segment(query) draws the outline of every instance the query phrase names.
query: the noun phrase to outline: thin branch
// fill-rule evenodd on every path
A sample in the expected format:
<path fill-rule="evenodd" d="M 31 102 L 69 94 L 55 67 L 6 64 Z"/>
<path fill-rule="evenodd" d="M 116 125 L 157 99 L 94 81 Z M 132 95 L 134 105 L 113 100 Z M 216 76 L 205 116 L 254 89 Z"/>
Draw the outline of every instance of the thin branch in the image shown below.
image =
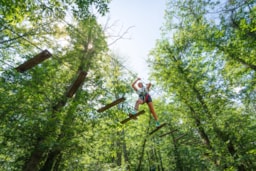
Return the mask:
<path fill-rule="evenodd" d="M 114 36 L 117 37 L 117 38 L 107 45 L 110 46 L 116 43 L 118 40 L 123 39 L 131 39 L 129 38 L 124 37 L 128 34 L 129 30 L 133 28 L 134 27 L 136 26 L 132 26 L 128 27 L 125 31 L 120 34 L 116 35 L 118 36 Z M 121 29 L 120 32 L 119 33 L 121 32 Z"/>

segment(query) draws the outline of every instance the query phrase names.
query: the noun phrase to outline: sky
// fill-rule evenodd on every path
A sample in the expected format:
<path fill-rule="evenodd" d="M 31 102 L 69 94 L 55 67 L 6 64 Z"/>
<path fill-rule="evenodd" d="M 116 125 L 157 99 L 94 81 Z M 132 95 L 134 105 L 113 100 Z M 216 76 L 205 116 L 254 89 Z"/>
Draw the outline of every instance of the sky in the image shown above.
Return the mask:
<path fill-rule="evenodd" d="M 119 40 L 112 45 L 110 47 L 113 52 L 124 58 L 125 63 L 124 64 L 127 69 L 136 73 L 137 77 L 139 77 L 146 81 L 148 80 L 149 74 L 149 70 L 148 65 L 146 62 L 150 50 L 154 48 L 155 43 L 157 39 L 160 39 L 160 27 L 163 26 L 164 20 L 164 12 L 165 8 L 166 0 L 113 0 L 110 4 L 110 11 L 108 15 L 103 19 L 106 21 L 108 20 L 111 25 L 112 22 L 111 30 L 111 34 L 116 34 L 116 35 L 120 32 L 125 32 L 129 27 L 128 33 L 124 36 L 125 38 Z M 109 44 L 112 41 L 114 40 L 109 40 Z"/>

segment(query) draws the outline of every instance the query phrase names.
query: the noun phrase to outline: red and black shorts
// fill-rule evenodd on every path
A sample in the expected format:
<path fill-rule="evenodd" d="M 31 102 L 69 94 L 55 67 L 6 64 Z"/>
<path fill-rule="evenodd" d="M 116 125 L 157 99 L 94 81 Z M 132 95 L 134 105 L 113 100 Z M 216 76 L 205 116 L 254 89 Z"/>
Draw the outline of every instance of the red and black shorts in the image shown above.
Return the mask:
<path fill-rule="evenodd" d="M 140 99 L 147 103 L 152 102 L 152 99 L 150 95 L 148 94 L 144 95 L 146 96 L 140 96 Z"/>

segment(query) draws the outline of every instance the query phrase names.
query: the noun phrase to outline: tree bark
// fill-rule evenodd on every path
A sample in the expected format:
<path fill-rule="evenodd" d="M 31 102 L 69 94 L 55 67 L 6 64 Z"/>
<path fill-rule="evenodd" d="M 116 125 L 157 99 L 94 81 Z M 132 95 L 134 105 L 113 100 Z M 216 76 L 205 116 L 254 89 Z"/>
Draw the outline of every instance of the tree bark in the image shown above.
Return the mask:
<path fill-rule="evenodd" d="M 236 61 L 245 66 L 255 71 L 256 71 L 256 65 L 246 62 L 244 59 L 239 58 L 238 54 L 234 52 L 233 52 L 227 48 L 223 47 L 219 45 L 216 45 L 217 48 L 221 51 L 229 55 L 229 59 L 232 60 Z"/>
<path fill-rule="evenodd" d="M 25 163 L 23 167 L 23 171 L 36 171 L 40 169 L 40 165 L 39 165 L 41 161 L 42 161 L 44 157 L 46 152 L 44 151 L 46 150 L 40 149 L 42 140 L 40 139 L 39 138 L 36 144 L 35 148 L 31 154 L 30 157 Z"/>
<path fill-rule="evenodd" d="M 172 132 L 171 134 L 172 140 L 174 148 L 174 156 L 176 165 L 176 169 L 174 170 L 179 171 L 183 171 L 182 163 L 180 157 L 178 150 L 178 145 L 176 141 L 175 142 L 175 138 Z"/>
<path fill-rule="evenodd" d="M 126 145 L 125 136 L 125 132 L 123 128 L 122 133 L 122 145 L 124 157 L 125 163 L 127 163 L 127 170 L 130 170 L 129 156 Z"/>
<path fill-rule="evenodd" d="M 61 151 L 59 150 L 54 150 L 56 151 L 51 151 L 48 155 L 47 159 L 43 166 L 40 170 L 41 171 L 52 171 L 54 168 L 58 158 L 61 154 Z"/>
<path fill-rule="evenodd" d="M 232 140 L 228 137 L 230 136 L 228 135 L 224 132 L 220 130 L 217 128 L 215 128 L 215 131 L 220 139 L 224 142 L 227 142 L 228 140 L 227 148 L 230 154 L 234 159 L 236 161 L 238 159 L 237 150 L 236 150 Z M 237 170 L 240 171 L 245 171 L 246 169 L 244 165 L 243 164 L 239 164 L 238 166 L 237 164 Z"/>
<path fill-rule="evenodd" d="M 56 105 L 52 107 L 53 110 L 52 115 L 52 119 L 56 119 L 56 124 L 54 125 L 49 125 L 50 128 L 51 126 L 51 130 L 45 130 L 44 134 L 45 136 L 41 138 L 42 137 L 40 137 L 35 146 L 35 148 L 28 159 L 25 163 L 23 167 L 23 171 L 35 171 L 40 169 L 40 163 L 42 163 L 47 157 L 49 150 L 47 147 L 43 147 L 47 140 L 48 135 L 49 136 L 56 136 L 57 139 L 57 135 L 54 135 L 55 130 L 56 130 L 59 125 L 57 125 L 58 121 L 58 119 L 56 116 L 56 112 L 58 112 L 62 109 L 61 108 L 65 106 L 67 99 L 65 96 L 64 98 L 59 101 Z"/>
<path fill-rule="evenodd" d="M 138 166 L 136 170 L 139 171 L 143 170 L 142 169 L 142 162 L 143 158 L 146 145 L 148 133 L 149 133 L 150 124 L 150 120 L 149 119 L 148 129 L 147 127 L 146 136 L 144 138 L 142 145 L 142 150 L 140 154 Z"/>
<path fill-rule="evenodd" d="M 139 171 L 143 170 L 142 169 L 142 167 L 141 167 L 144 154 L 146 144 L 147 140 L 147 138 L 144 138 L 142 146 L 142 150 L 140 154 L 138 167 L 137 168 L 136 170 Z"/>
<path fill-rule="evenodd" d="M 117 138 L 116 145 L 116 153 L 117 157 L 116 162 L 117 166 L 121 166 L 122 164 L 122 140 L 120 139 L 122 139 L 121 135 L 122 137 L 122 132 L 117 132 L 118 140 Z"/>

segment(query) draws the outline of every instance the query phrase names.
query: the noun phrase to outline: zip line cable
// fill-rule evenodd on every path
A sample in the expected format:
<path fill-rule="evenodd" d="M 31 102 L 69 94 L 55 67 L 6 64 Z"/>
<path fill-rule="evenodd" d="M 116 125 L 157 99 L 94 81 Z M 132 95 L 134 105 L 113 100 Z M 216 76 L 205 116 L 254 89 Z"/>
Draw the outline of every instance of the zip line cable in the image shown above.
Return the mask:
<path fill-rule="evenodd" d="M 33 46 L 42 51 L 43 51 L 43 49 L 33 43 L 19 34 L 8 27 L 9 30 L 13 33 L 17 35 L 23 39 L 24 40 L 31 44 Z M 120 62 L 118 60 L 118 64 L 123 68 L 129 72 L 129 74 L 130 74 L 135 77 L 136 77 L 136 74 L 135 74 L 124 65 Z M 75 28 L 74 26 L 68 23 L 64 20 L 61 21 L 63 21 L 69 26 L 73 28 Z M 1 61 L 7 65 L 12 67 L 13 68 L 15 67 L 7 63 L 2 60 Z M 79 33 L 80 36 L 83 34 L 79 31 L 80 30 L 75 29 L 77 33 Z M 113 58 L 110 54 L 109 57 L 110 57 L 114 60 L 117 61 L 117 59 Z M 59 59 L 58 55 L 57 57 L 57 61 Z M 55 53 L 55 55 L 53 57 L 57 55 Z M 75 71 L 74 69 L 73 71 Z"/>
<path fill-rule="evenodd" d="M 25 37 L 21 35 L 16 32 L 15 32 L 10 28 L 7 26 L 8 30 L 9 30 L 14 34 L 15 34 L 21 38 L 22 39 L 26 41 L 41 51 L 42 51 L 44 50 L 30 41 L 28 39 L 24 38 Z"/>
<path fill-rule="evenodd" d="M 22 35 L 19 34 L 8 27 L 7 27 L 11 32 L 17 35 L 23 39 L 24 40 L 31 44 L 33 46 L 42 51 L 43 49 L 38 46 L 22 36 Z M 127 72 L 133 76 L 133 77 L 137 77 L 137 75 L 125 66 L 125 65 L 118 61 L 118 64 L 127 71 L 129 71 Z M 77 28 L 70 24 L 66 21 L 63 19 L 60 20 L 70 27 L 74 28 L 75 31 L 82 37 L 83 37 L 83 35 Z M 7 65 L 12 67 L 14 68 L 13 66 L 7 63 L 2 60 L 1 61 Z M 111 58 L 112 59 L 116 61 L 118 60 L 116 59 L 110 55 L 109 55 Z M 145 84 L 143 81 L 144 80 L 139 80 L 142 82 Z M 57 61 L 59 59 L 58 55 L 57 57 Z M 56 54 L 54 55 L 53 56 L 53 57 L 57 55 Z M 68 14 L 70 15 L 69 12 Z M 73 71 L 75 71 L 74 69 Z"/>
<path fill-rule="evenodd" d="M 83 34 L 78 30 L 80 29 L 78 29 L 71 24 L 68 23 L 68 22 L 61 18 L 61 22 L 62 21 L 67 25 L 70 27 L 72 27 L 82 38 L 83 36 Z M 118 60 L 118 64 L 129 72 L 133 77 L 137 77 L 137 75 L 130 70 L 124 65 L 120 62 Z M 67 16 L 68 14 L 70 18 L 72 18 L 71 14 L 68 12 L 67 11 Z M 116 59 L 110 55 L 109 55 L 112 59 L 116 61 L 118 59 Z"/>
<path fill-rule="evenodd" d="M 42 48 L 41 48 L 25 38 L 21 36 L 19 35 L 21 34 L 19 34 L 14 31 L 10 29 L 14 34 L 18 35 L 18 36 L 23 38 L 23 40 L 25 40 L 33 46 L 40 50 L 42 50 Z M 79 30 L 75 29 L 77 33 L 81 36 L 83 36 L 81 32 Z M 75 27 L 63 20 L 67 25 L 73 28 L 75 28 Z M 11 68 L 15 68 L 15 67 L 1 60 L 1 61 L 9 66 L 13 67 Z M 122 67 L 123 67 L 129 71 L 131 74 L 131 70 L 130 72 L 123 64 Z M 109 93 L 111 92 L 109 90 L 108 93 L 113 95 L 113 93 Z M 113 60 L 115 58 L 113 58 L 110 56 Z M 52 57 L 56 56 L 56 54 L 53 56 Z M 72 71 L 76 71 L 78 70 L 74 70 Z M 121 65 L 121 63 L 118 64 Z M 58 55 L 57 58 L 58 60 Z"/>
<path fill-rule="evenodd" d="M 24 37 L 24 35 L 21 35 L 14 31 L 8 27 L 7 27 L 11 32 L 17 35 L 21 38 L 26 41 L 30 44 L 35 47 L 41 51 L 42 51 L 44 50 L 37 45 L 32 42 Z M 134 77 L 138 77 L 137 74 L 136 74 L 129 69 L 125 65 L 118 61 L 118 64 L 127 71 L 128 71 L 128 73 Z M 81 31 L 72 25 L 68 23 L 68 22 L 61 18 L 61 22 L 62 21 L 67 25 L 70 27 L 74 28 L 74 30 L 80 35 L 78 36 L 84 37 L 84 35 L 80 32 Z M 123 109 L 126 110 L 131 110 L 129 109 L 134 108 L 134 106 L 130 105 L 129 104 L 125 102 L 127 107 Z M 55 59 L 59 60 L 61 58 L 55 54 L 56 55 L 52 55 L 52 57 L 56 56 L 57 58 Z M 0 60 L 4 63 L 9 66 L 13 67 L 13 66 L 7 63 L 2 60 Z M 109 55 L 112 60 L 118 60 L 113 57 L 114 56 Z M 113 93 L 107 90 L 104 91 L 107 91 L 110 95 L 114 95 Z M 144 85 L 145 83 L 142 78 L 142 80 L 140 80 Z M 75 71 L 74 69 L 71 70 Z M 63 63 L 64 65 L 66 64 L 64 63 Z"/>
<path fill-rule="evenodd" d="M 16 68 L 14 66 L 8 63 L 1 59 L 0 60 L 1 62 L 7 65 L 12 68 Z"/>
<path fill-rule="evenodd" d="M 10 28 L 7 26 L 6 26 L 11 32 L 17 35 L 22 38 L 22 39 L 26 41 L 41 51 L 43 51 L 43 49 L 38 46 L 27 39 L 25 38 L 21 35 L 14 31 Z M 60 18 L 60 20 L 64 22 L 64 23 L 70 27 L 74 28 L 75 31 L 82 37 L 83 37 L 83 35 L 77 28 L 70 24 L 66 21 L 64 19 Z M 133 77 L 137 77 L 137 75 L 129 69 L 126 66 L 119 62 L 119 65 L 128 71 L 130 75 L 131 74 Z M 72 17 L 68 11 L 66 14 L 69 15 L 70 18 L 72 18 Z M 114 59 L 111 55 L 110 57 L 115 60 L 117 59 Z M 6 63 L 9 67 L 10 65 Z M 57 59 L 59 59 L 58 57 L 57 55 Z"/>
<path fill-rule="evenodd" d="M 130 74 L 134 77 L 138 76 L 124 65 L 115 58 L 110 55 L 108 56 L 113 60 L 117 61 L 119 65 L 120 66 L 124 69 Z M 123 105 L 124 105 L 122 109 L 125 113 L 130 112 L 134 109 L 134 105 L 129 104 L 129 102 L 124 102 Z M 41 48 L 30 41 L 23 37 L 23 40 L 25 40 L 33 46 L 40 50 L 42 50 L 42 48 Z M 109 94 L 114 96 L 114 93 L 109 91 L 110 90 L 105 89 Z M 11 68 L 15 68 L 13 66 L 7 63 L 2 60 L 1 61 L 7 65 L 13 67 Z M 20 35 L 12 30 L 10 30 L 14 33 L 19 36 L 20 36 Z M 139 80 L 144 84 L 146 83 L 142 80 Z M 80 34 L 80 33 L 77 29 L 76 31 Z M 57 61 L 59 59 L 58 55 L 57 57 Z M 71 70 L 76 71 L 78 70 L 74 70 L 73 69 Z M 56 54 L 53 56 L 52 57 L 56 56 Z M 31 96 L 35 97 L 34 95 Z M 71 26 L 70 24 L 69 26 Z"/>
<path fill-rule="evenodd" d="M 81 33 L 79 29 L 75 27 L 71 24 L 64 20 L 65 19 L 60 18 L 60 20 L 66 24 L 68 26 L 74 29 L 79 35 L 79 36 L 84 37 L 84 34 Z M 129 74 L 130 74 L 134 77 L 138 77 L 137 75 L 125 66 L 125 65 L 118 61 L 118 64 L 126 70 L 127 70 Z M 67 14 L 67 17 L 72 18 L 73 18 L 71 14 L 70 13 L 70 12 L 65 13 Z M 108 55 L 112 58 L 111 59 L 116 61 L 118 59 L 116 59 L 110 55 Z"/>
<path fill-rule="evenodd" d="M 43 49 L 37 45 L 33 43 L 29 40 L 24 37 L 24 35 L 20 35 L 20 34 L 16 32 L 8 26 L 5 27 L 12 32 L 12 33 L 17 35 L 20 38 L 24 40 L 33 46 L 41 51 L 43 51 Z M 83 37 L 83 35 L 77 28 L 70 24 L 66 21 L 63 19 L 60 20 L 64 22 L 64 23 L 70 27 L 74 28 L 74 29 L 79 35 L 79 36 Z M 125 65 L 118 61 L 118 64 L 123 68 L 128 71 L 128 73 L 135 77 L 137 76 L 137 75 L 125 66 Z M 0 61 L 7 65 L 13 68 L 15 67 L 11 65 L 2 60 Z M 126 107 L 128 105 L 128 107 L 133 108 L 133 106 L 129 105 L 127 103 Z M 112 95 L 113 95 L 113 93 L 107 90 L 108 93 Z M 114 58 L 110 55 L 109 56 L 114 60 L 118 60 Z M 52 57 L 56 56 L 56 54 L 54 55 L 52 55 Z M 58 55 L 57 57 L 57 61 L 59 59 Z"/>

